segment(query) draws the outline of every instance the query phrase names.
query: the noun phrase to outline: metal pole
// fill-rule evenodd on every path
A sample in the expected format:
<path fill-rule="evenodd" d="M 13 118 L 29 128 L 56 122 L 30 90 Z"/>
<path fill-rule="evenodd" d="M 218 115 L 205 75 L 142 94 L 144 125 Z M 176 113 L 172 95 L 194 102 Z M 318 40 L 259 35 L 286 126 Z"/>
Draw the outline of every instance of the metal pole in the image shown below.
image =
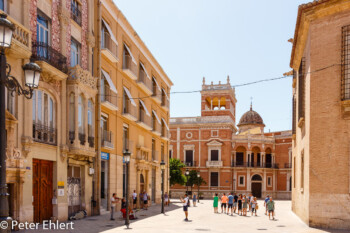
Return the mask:
<path fill-rule="evenodd" d="M 162 204 L 161 213 L 165 214 L 163 213 L 165 213 L 164 210 L 164 170 L 162 170 L 162 188 L 161 186 L 162 190 Z"/>
<path fill-rule="evenodd" d="M 125 225 L 126 225 L 128 229 L 129 227 L 129 198 L 128 200 L 129 196 L 129 186 L 128 188 L 129 184 L 129 162 L 126 162 L 126 196 L 125 194 L 126 202 L 126 214 Z"/>
<path fill-rule="evenodd" d="M 200 203 L 199 199 L 200 195 L 199 196 L 200 186 L 198 181 L 198 194 L 197 192 L 198 199 L 198 203 Z"/>
<path fill-rule="evenodd" d="M 9 210 L 8 197 L 6 179 L 6 141 L 5 110 L 5 92 L 6 70 L 6 57 L 3 48 L 0 53 L 0 69 L 1 67 L 0 76 L 0 133 L 0 218 L 1 226 L 4 226 L 3 220 L 10 223 L 11 219 L 9 216 Z M 0 232 L 7 232 L 10 230 L 4 229 L 1 227 Z"/>

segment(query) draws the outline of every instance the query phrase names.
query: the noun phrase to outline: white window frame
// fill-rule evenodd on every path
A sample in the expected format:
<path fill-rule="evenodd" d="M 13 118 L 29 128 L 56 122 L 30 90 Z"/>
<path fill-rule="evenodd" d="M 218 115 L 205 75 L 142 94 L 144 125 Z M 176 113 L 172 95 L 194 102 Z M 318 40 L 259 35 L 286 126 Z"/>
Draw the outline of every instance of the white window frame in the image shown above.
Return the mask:
<path fill-rule="evenodd" d="M 90 100 L 89 98 L 88 102 L 87 115 L 88 120 L 87 118 L 88 130 L 90 125 L 91 125 L 91 129 L 92 135 L 87 135 L 90 136 L 94 136 L 94 118 L 93 120 L 94 116 L 94 103 L 91 98 Z M 88 105 L 91 103 L 91 106 Z"/>
<path fill-rule="evenodd" d="M 243 175 L 239 175 L 238 178 L 238 187 L 245 187 L 245 176 Z M 243 178 L 243 184 L 240 183 L 240 180 L 242 176 Z"/>
<path fill-rule="evenodd" d="M 56 125 L 56 103 L 53 97 L 47 92 L 41 89 L 36 89 L 32 99 L 33 106 L 32 111 L 32 117 L 33 123 L 38 124 L 40 124 L 46 126 L 51 127 L 54 129 Z M 41 120 L 39 123 L 38 116 L 38 92 L 41 92 Z M 47 104 L 46 108 L 47 112 L 47 118 L 45 122 L 45 106 L 44 99 L 45 93 L 47 96 Z M 50 117 L 52 113 L 52 127 L 50 124 Z M 50 106 L 50 104 L 50 99 L 54 105 Z"/>
<path fill-rule="evenodd" d="M 79 133 L 84 134 L 86 132 L 85 127 L 85 113 L 86 115 L 85 108 L 85 98 L 81 93 L 78 98 L 78 129 Z"/>
<path fill-rule="evenodd" d="M 211 151 L 214 150 L 218 150 L 218 161 L 221 161 L 221 147 L 210 147 L 209 150 L 209 155 L 208 153 L 209 159 L 207 160 L 212 161 L 211 158 Z"/>
<path fill-rule="evenodd" d="M 81 63 L 81 51 L 79 42 L 77 41 L 73 38 L 71 38 L 71 55 L 70 59 L 71 59 L 70 63 L 71 67 L 82 64 Z M 75 45 L 77 46 L 72 46 Z M 74 64 L 73 62 L 74 60 Z"/>
<path fill-rule="evenodd" d="M 45 43 L 49 45 L 51 44 L 50 35 L 51 35 L 50 30 L 50 21 L 43 13 L 39 12 L 38 12 L 36 17 L 38 17 L 38 15 L 41 17 L 46 19 L 47 21 L 47 29 L 42 23 L 41 25 L 38 21 L 37 24 L 37 34 L 41 35 L 40 34 L 40 29 L 42 28 L 44 32 L 47 32 L 47 36 L 46 41 L 40 41 L 39 39 L 39 42 L 41 42 Z M 38 42 L 38 39 L 37 40 Z"/>

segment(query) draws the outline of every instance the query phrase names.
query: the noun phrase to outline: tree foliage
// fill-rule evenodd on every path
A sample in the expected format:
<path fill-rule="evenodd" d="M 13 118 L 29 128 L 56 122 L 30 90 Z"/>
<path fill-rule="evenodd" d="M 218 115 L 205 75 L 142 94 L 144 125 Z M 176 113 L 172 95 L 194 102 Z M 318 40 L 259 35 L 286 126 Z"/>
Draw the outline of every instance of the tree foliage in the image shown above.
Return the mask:
<path fill-rule="evenodd" d="M 170 158 L 169 168 L 170 170 L 170 184 L 171 186 L 177 184 L 184 185 L 186 181 L 186 177 L 182 174 L 182 168 L 186 166 L 178 159 L 172 158 Z"/>
<path fill-rule="evenodd" d="M 199 186 L 203 184 L 206 184 L 206 182 L 200 175 L 198 178 L 198 171 L 194 170 L 191 170 L 189 173 L 188 179 L 187 181 L 187 185 L 191 187 L 195 185 Z"/>

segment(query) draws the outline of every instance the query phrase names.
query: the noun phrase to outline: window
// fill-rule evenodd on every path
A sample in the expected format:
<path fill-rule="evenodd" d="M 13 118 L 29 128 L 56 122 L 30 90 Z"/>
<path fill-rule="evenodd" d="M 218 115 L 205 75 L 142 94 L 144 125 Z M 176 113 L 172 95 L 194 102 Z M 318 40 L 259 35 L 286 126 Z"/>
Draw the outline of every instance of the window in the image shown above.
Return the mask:
<path fill-rule="evenodd" d="M 81 13 L 80 9 L 81 7 L 77 0 L 71 0 L 71 18 L 79 25 L 81 25 Z"/>
<path fill-rule="evenodd" d="M 84 109 L 84 98 L 81 94 L 79 97 L 78 106 L 78 122 L 79 132 L 80 134 L 84 134 L 85 133 L 84 122 L 85 115 L 84 112 L 85 112 Z"/>
<path fill-rule="evenodd" d="M 218 172 L 211 172 L 210 175 L 210 186 L 213 187 L 218 187 L 219 185 L 219 176 Z"/>
<path fill-rule="evenodd" d="M 158 85 L 156 80 L 155 77 L 152 77 L 152 90 L 154 96 L 155 94 L 156 96 L 157 92 Z"/>
<path fill-rule="evenodd" d="M 211 136 L 214 137 L 218 137 L 218 130 L 212 130 L 211 132 Z"/>
<path fill-rule="evenodd" d="M 240 166 L 244 165 L 244 153 L 242 152 L 236 152 L 236 165 L 240 165 Z"/>
<path fill-rule="evenodd" d="M 71 62 L 71 67 L 73 67 L 80 64 L 80 45 L 77 41 L 72 38 L 71 41 L 71 58 L 70 56 Z"/>
<path fill-rule="evenodd" d="M 128 142 L 129 134 L 129 128 L 126 126 L 124 126 L 123 129 L 123 150 L 124 152 L 127 148 L 130 151 L 131 148 L 129 148 L 129 140 Z"/>
<path fill-rule="evenodd" d="M 349 100 L 350 98 L 350 25 L 342 27 L 342 42 L 341 61 L 341 100 Z"/>
<path fill-rule="evenodd" d="M 6 92 L 5 96 L 6 100 L 5 99 L 6 110 L 14 116 L 16 115 L 15 106 L 16 106 L 15 103 L 16 98 L 15 96 L 17 95 L 12 95 L 12 92 L 7 90 L 7 88 L 5 88 L 5 92 Z"/>
<path fill-rule="evenodd" d="M 219 150 L 212 150 L 210 151 L 211 153 L 211 161 L 219 161 Z"/>
<path fill-rule="evenodd" d="M 6 5 L 6 0 L 0 0 L 0 9 L 3 11 L 7 11 L 5 10 L 6 6 L 5 3 Z"/>
<path fill-rule="evenodd" d="M 156 130 L 156 117 L 153 111 L 152 112 L 152 117 L 151 126 L 153 131 Z"/>
<path fill-rule="evenodd" d="M 164 151 L 165 147 L 164 149 L 164 143 L 161 143 L 161 161 L 164 161 Z"/>
<path fill-rule="evenodd" d="M 156 143 L 154 138 L 152 138 L 152 160 L 157 160 L 157 159 L 156 156 L 157 158 L 155 149 L 156 147 Z"/>
<path fill-rule="evenodd" d="M 272 178 L 273 177 L 269 176 L 267 178 L 267 186 L 270 187 L 272 186 Z"/>
<path fill-rule="evenodd" d="M 171 150 L 169 150 L 169 159 L 172 158 L 173 154 L 173 151 Z"/>
<path fill-rule="evenodd" d="M 238 186 L 245 186 L 245 176 L 239 176 L 238 179 L 239 181 Z"/>
<path fill-rule="evenodd" d="M 71 93 L 69 96 L 69 139 L 71 142 L 72 144 L 75 137 L 75 97 L 74 93 Z"/>
<path fill-rule="evenodd" d="M 305 58 L 302 58 L 299 68 L 298 75 L 299 79 L 298 80 L 298 122 L 301 118 L 305 118 Z"/>
<path fill-rule="evenodd" d="M 185 162 L 186 166 L 193 166 L 193 150 L 186 150 L 185 153 Z"/>
<path fill-rule="evenodd" d="M 94 135 L 93 132 L 93 105 L 92 100 L 89 100 L 88 103 L 88 111 L 87 115 L 88 119 L 88 136 L 90 136 L 90 137 Z"/>
<path fill-rule="evenodd" d="M 49 22 L 47 18 L 43 14 L 39 13 L 37 16 L 37 42 L 41 42 L 45 44 L 49 44 Z"/>

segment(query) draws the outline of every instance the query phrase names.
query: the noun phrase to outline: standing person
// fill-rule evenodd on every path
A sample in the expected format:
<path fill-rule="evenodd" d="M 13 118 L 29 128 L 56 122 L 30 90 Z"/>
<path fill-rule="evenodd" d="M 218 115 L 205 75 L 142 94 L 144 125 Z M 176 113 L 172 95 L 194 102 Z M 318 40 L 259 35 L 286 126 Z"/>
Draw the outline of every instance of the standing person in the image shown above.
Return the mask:
<path fill-rule="evenodd" d="M 214 197 L 213 205 L 214 209 L 214 213 L 218 213 L 218 204 L 219 200 L 218 193 L 216 193 Z"/>
<path fill-rule="evenodd" d="M 270 219 L 270 215 L 272 215 L 272 219 L 275 220 L 274 216 L 275 204 L 273 200 L 272 201 L 272 197 L 270 197 L 269 201 L 267 203 L 267 207 L 269 215 L 269 221 Z"/>
<path fill-rule="evenodd" d="M 253 197 L 252 193 L 250 193 L 248 199 L 249 207 L 249 211 L 253 210 L 252 209 L 252 203 L 251 202 L 253 201 Z"/>
<path fill-rule="evenodd" d="M 247 216 L 247 211 L 248 203 L 248 199 L 245 194 L 244 196 L 243 194 L 242 203 L 243 207 L 242 205 L 243 211 L 243 216 Z"/>
<path fill-rule="evenodd" d="M 144 191 L 143 195 L 143 199 L 144 209 L 147 210 L 148 208 L 148 196 L 147 192 Z"/>
<path fill-rule="evenodd" d="M 193 200 L 193 206 L 196 207 L 197 197 L 196 193 L 194 193 L 192 198 Z"/>
<path fill-rule="evenodd" d="M 184 221 L 188 221 L 188 211 L 189 199 L 187 194 L 185 194 L 183 200 L 182 198 L 180 199 L 183 204 L 183 210 L 185 214 L 185 218 Z"/>
<path fill-rule="evenodd" d="M 240 194 L 238 198 L 238 215 L 241 215 L 242 217 L 242 194 Z"/>
<path fill-rule="evenodd" d="M 231 217 L 233 214 L 233 209 L 234 197 L 232 193 L 230 193 L 230 195 L 228 197 L 228 208 L 227 213 L 228 215 L 231 209 Z"/>
<path fill-rule="evenodd" d="M 234 197 L 233 210 L 235 214 L 236 212 L 238 200 L 238 197 L 236 193 L 234 193 Z"/>
<path fill-rule="evenodd" d="M 252 199 L 251 204 L 251 209 L 252 207 L 251 211 L 251 215 L 252 217 L 254 212 L 256 217 L 257 216 L 256 212 L 258 208 L 257 198 L 255 197 L 250 198 Z"/>
<path fill-rule="evenodd" d="M 137 195 L 136 190 L 134 190 L 132 195 L 133 201 L 133 209 L 136 209 L 137 203 Z"/>
<path fill-rule="evenodd" d="M 110 220 L 115 220 L 114 217 L 114 213 L 116 205 L 119 201 L 119 198 L 116 197 L 116 193 L 113 193 L 110 202 L 111 200 L 111 215 Z"/>
<path fill-rule="evenodd" d="M 228 199 L 228 198 L 225 194 L 224 192 L 223 195 L 221 198 L 221 213 L 223 213 L 223 209 L 223 207 L 225 211 L 224 212 L 225 214 L 226 212 L 227 205 Z"/>
<path fill-rule="evenodd" d="M 170 205 L 169 204 L 169 197 L 167 193 L 168 192 L 165 192 L 164 197 L 164 201 L 166 206 Z"/>
<path fill-rule="evenodd" d="M 269 195 L 267 195 L 264 201 L 265 213 L 266 216 L 267 214 L 267 210 L 268 212 L 267 206 L 267 202 L 268 202 L 270 198 L 269 199 Z"/>
<path fill-rule="evenodd" d="M 144 191 L 140 191 L 139 197 L 140 207 L 142 210 L 144 208 L 144 204 L 142 203 L 144 203 L 143 198 Z"/>

